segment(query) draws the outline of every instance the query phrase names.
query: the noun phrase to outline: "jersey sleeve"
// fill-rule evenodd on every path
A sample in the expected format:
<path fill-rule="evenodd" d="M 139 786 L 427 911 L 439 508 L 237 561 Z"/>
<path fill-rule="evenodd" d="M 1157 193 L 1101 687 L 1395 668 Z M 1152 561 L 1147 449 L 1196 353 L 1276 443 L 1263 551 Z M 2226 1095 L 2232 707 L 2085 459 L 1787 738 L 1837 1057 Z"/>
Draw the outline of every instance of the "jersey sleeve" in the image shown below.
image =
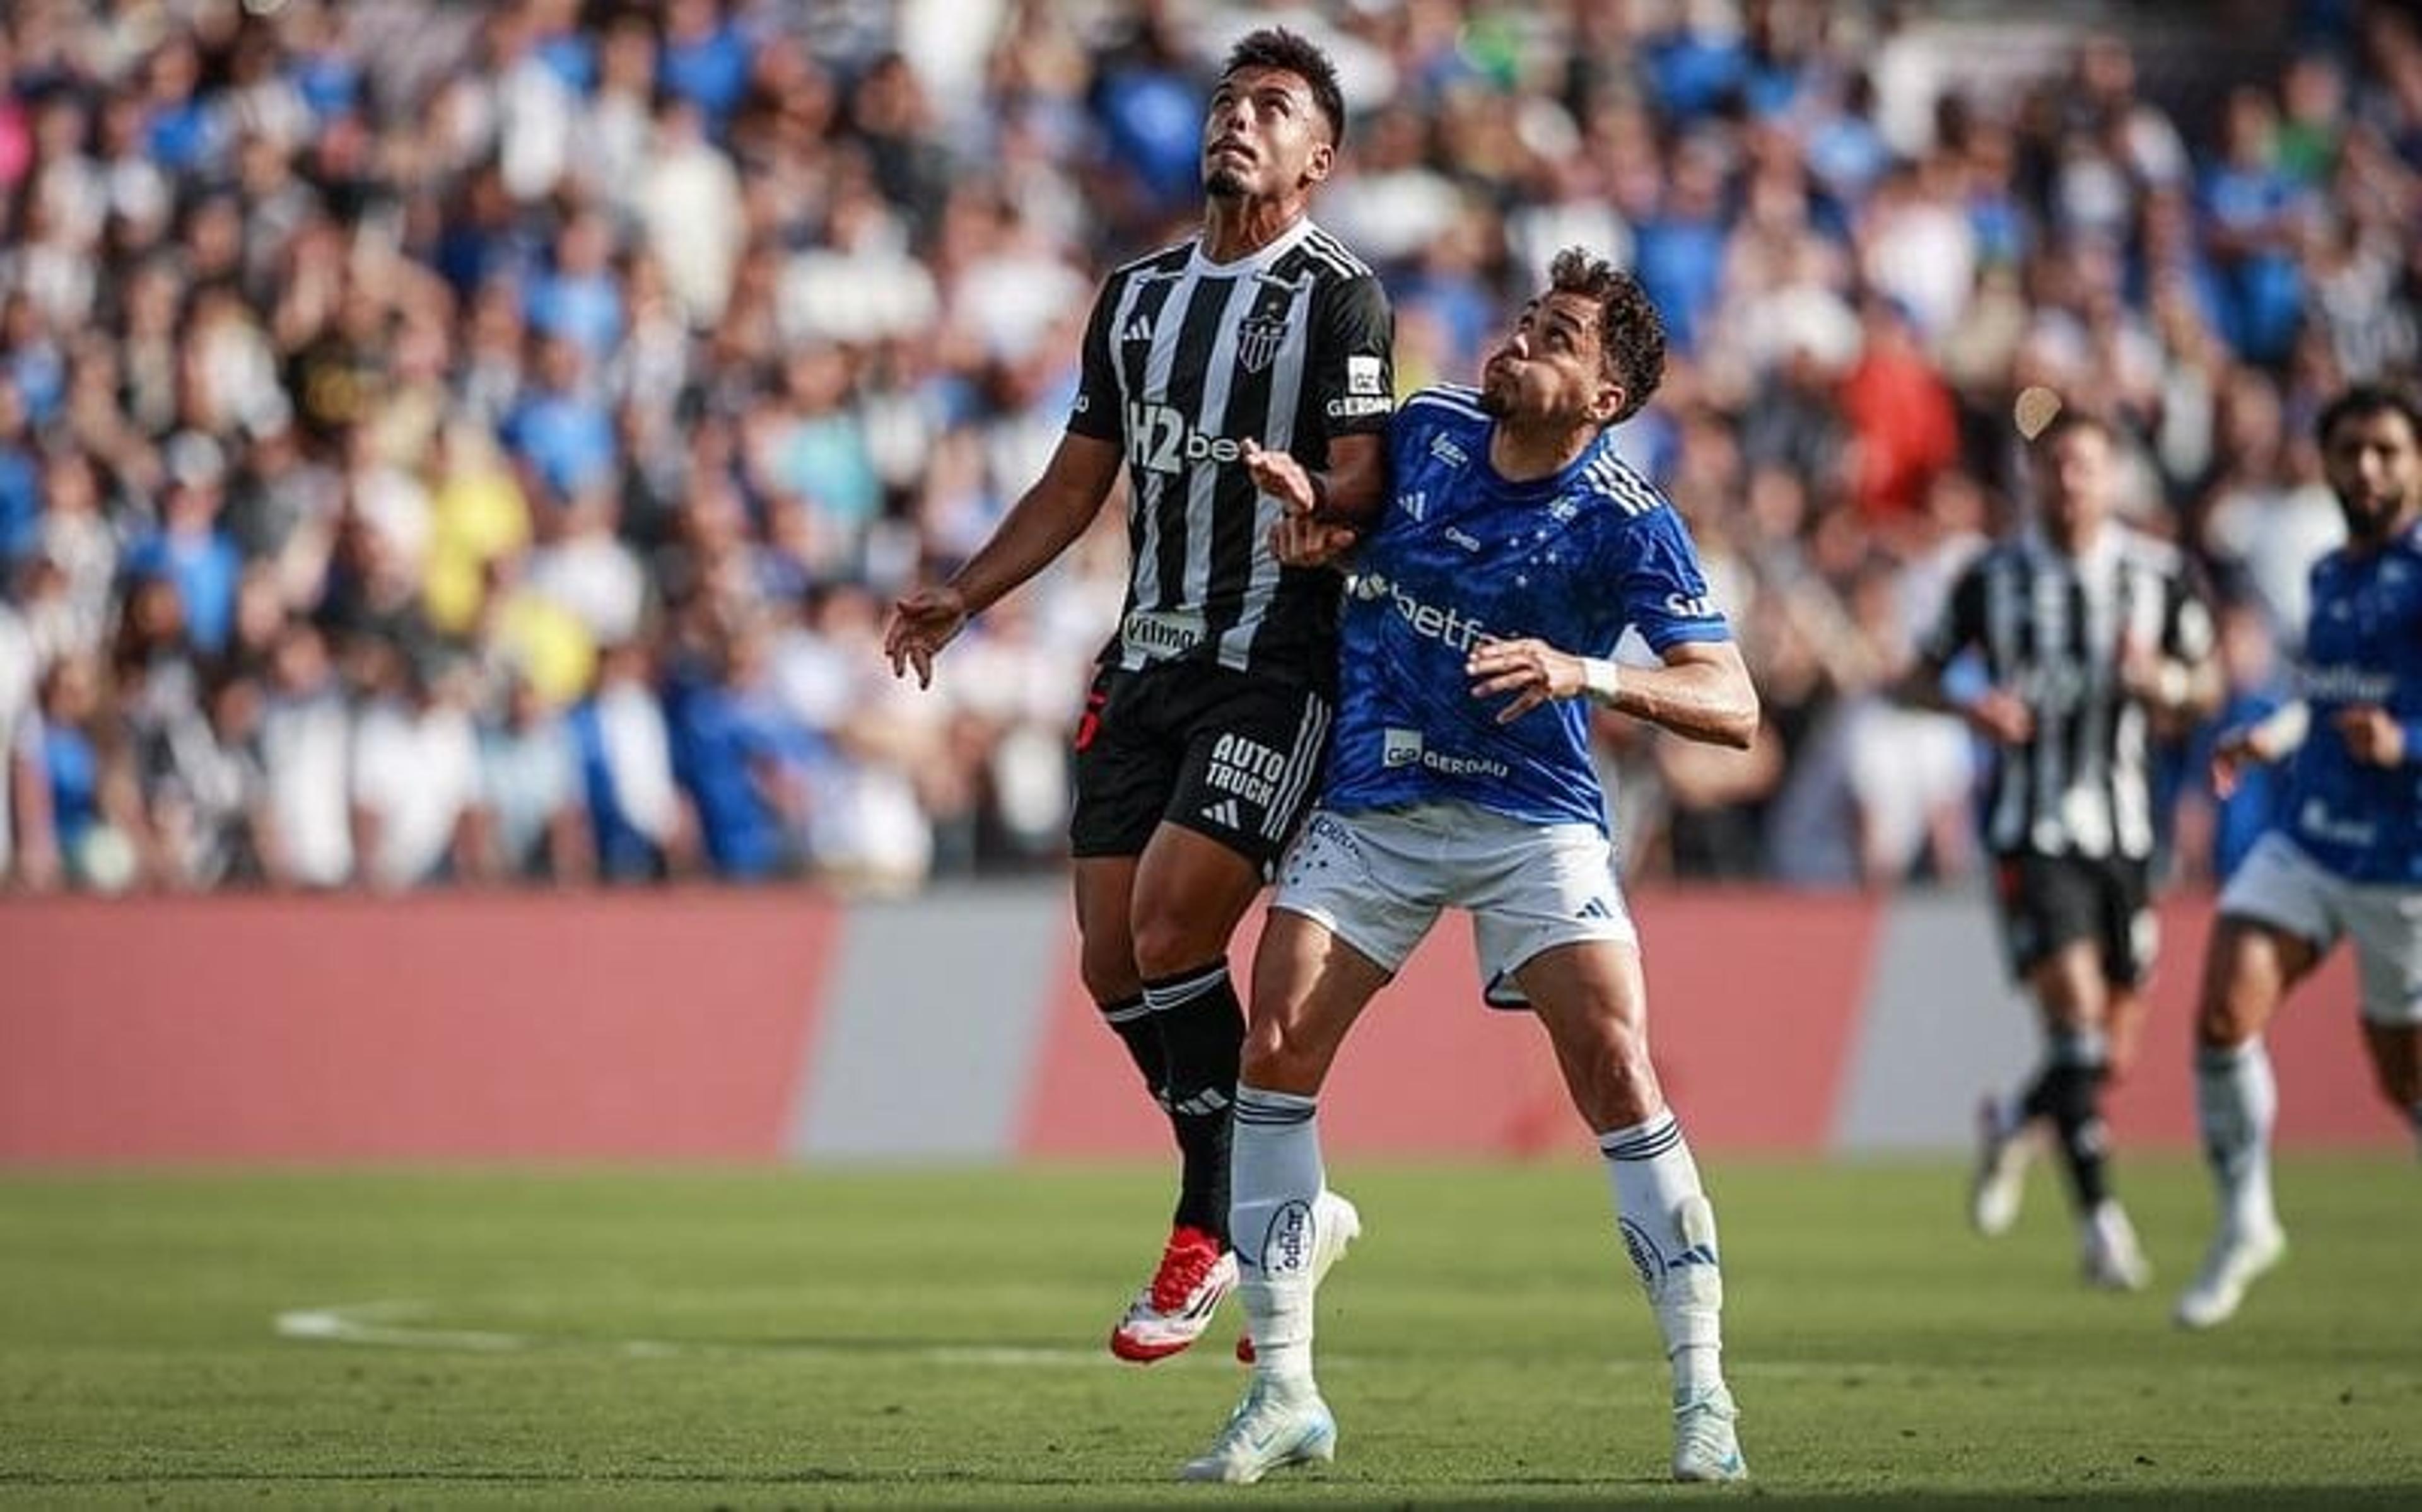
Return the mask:
<path fill-rule="evenodd" d="M 1634 520 L 1621 537 L 1623 602 L 1628 621 L 1659 656 L 1680 644 L 1726 641 L 1733 637 L 1726 618 L 1714 604 L 1693 541 L 1680 519 L 1670 507 L 1662 507 Z"/>
<path fill-rule="evenodd" d="M 1364 273 L 1333 287 L 1316 315 L 1310 361 L 1309 385 L 1312 398 L 1329 436 L 1383 432 L 1394 407 L 1394 377 L 1392 367 L 1392 310 L 1376 277 Z"/>
<path fill-rule="evenodd" d="M 1099 290 L 1083 336 L 1078 390 L 1072 403 L 1067 428 L 1070 432 L 1117 444 L 1124 440 L 1124 425 L 1117 375 L 1112 360 L 1109 326 L 1113 317 L 1112 280 Z"/>
<path fill-rule="evenodd" d="M 1934 623 L 1917 647 L 1920 659 L 1929 665 L 1940 669 L 1957 659 L 1963 650 L 1983 639 L 1984 576 L 1981 557 L 1961 571 Z"/>

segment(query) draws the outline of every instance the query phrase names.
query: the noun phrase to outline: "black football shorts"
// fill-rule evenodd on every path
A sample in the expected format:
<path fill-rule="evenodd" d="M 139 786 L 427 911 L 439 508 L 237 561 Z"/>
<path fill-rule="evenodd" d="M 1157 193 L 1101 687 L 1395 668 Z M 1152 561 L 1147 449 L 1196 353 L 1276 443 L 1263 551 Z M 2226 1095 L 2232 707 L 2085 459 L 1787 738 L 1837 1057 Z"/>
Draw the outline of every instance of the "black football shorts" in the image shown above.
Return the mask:
<path fill-rule="evenodd" d="M 1108 666 L 1096 676 L 1075 736 L 1075 802 L 1070 829 L 1072 855 L 1081 857 L 1139 855 L 1160 822 L 1180 825 L 1228 846 L 1268 875 L 1318 790 L 1331 715 L 1329 700 L 1314 687 L 1197 662 L 1163 662 L 1134 672 Z"/>

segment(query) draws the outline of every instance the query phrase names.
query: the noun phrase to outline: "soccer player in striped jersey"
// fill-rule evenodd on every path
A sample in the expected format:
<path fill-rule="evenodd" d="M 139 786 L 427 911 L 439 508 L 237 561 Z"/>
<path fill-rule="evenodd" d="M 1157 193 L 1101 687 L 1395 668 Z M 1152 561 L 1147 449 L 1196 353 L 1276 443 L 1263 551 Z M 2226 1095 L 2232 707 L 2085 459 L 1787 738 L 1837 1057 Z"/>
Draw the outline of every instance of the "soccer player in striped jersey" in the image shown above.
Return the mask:
<path fill-rule="evenodd" d="M 1083 981 L 1169 1118 L 1181 1154 L 1180 1193 L 1159 1265 L 1110 1333 L 1116 1356 L 1148 1363 L 1191 1345 L 1236 1278 L 1226 1233 L 1229 1129 L 1244 1019 L 1226 962 L 1231 935 L 1292 834 L 1316 784 L 1333 698 L 1337 579 L 1331 569 L 1282 566 L 1269 549 L 1281 505 L 1258 490 L 1244 459 L 1263 446 L 1300 462 L 1325 518 L 1354 521 L 1376 512 L 1383 484 L 1382 436 L 1393 401 L 1391 312 L 1376 277 L 1308 216 L 1310 197 L 1332 169 L 1345 122 L 1332 62 L 1303 38 L 1275 27 L 1249 34 L 1229 54 L 1203 127 L 1205 215 L 1196 237 L 1116 269 L 1099 293 L 1083 340 L 1081 383 L 1066 433 L 1046 471 L 984 545 L 944 584 L 916 589 L 898 601 L 886 639 L 892 668 L 929 682 L 934 656 L 975 616 L 1056 559 L 1090 525 L 1124 468 L 1131 574 L 1119 630 L 1105 648 L 1075 738 L 1074 881 Z"/>
<path fill-rule="evenodd" d="M 2007 1231 L 2017 1216 L 2028 1130 L 2050 1123 L 2068 1175 L 2081 1231 L 2082 1272 L 2092 1285 L 2131 1291 L 2146 1286 L 2150 1272 L 2125 1210 L 2111 1192 L 2101 1096 L 2107 1078 L 2129 1062 L 2155 947 L 2149 873 L 2156 839 L 2148 745 L 2157 725 L 2178 730 L 2216 706 L 2222 688 L 2210 614 L 2190 588 L 2178 553 L 2111 520 L 2116 479 L 2115 436 L 2102 420 L 2066 410 L 2036 437 L 2031 453 L 2039 516 L 2033 528 L 1987 551 L 1964 571 L 1901 691 L 1908 700 L 1961 714 L 1997 751 L 1984 818 L 2009 967 L 2039 1005 L 2047 1056 L 2025 1088 L 2006 1101 L 1988 1100 L 1970 1208 L 1973 1224 L 1989 1237 Z M 1944 685 L 1954 662 L 1973 654 L 1982 662 L 1983 691 L 1956 696 Z"/>
<path fill-rule="evenodd" d="M 1254 1381 L 1212 1448 L 1180 1471 L 1186 1480 L 1252 1482 L 1278 1466 L 1333 1457 L 1336 1428 L 1312 1371 L 1314 1289 L 1337 1239 L 1325 1206 L 1316 1098 L 1347 1030 L 1449 906 L 1470 913 L 1488 1002 L 1535 1012 L 1602 1158 L 1626 1248 L 1646 1288 L 1675 1371 L 1675 1475 L 1685 1480 L 1734 1479 L 1745 1474 L 1720 1360 L 1721 1285 L 1714 1215 L 1648 1055 L 1645 991 L 1636 934 L 1618 881 L 1605 798 L 1588 743 L 1593 709 L 1606 707 L 1700 740 L 1746 748 L 1758 722 L 1755 694 L 1682 522 L 1659 493 L 1617 458 L 1607 430 L 1644 404 L 1661 378 L 1665 337 L 1656 311 L 1632 277 L 1576 248 L 1555 257 L 1549 289 L 1530 304 L 1485 366 L 1481 389 L 1427 389 L 1409 399 L 1391 429 L 1392 505 L 1352 560 L 1343 631 L 1342 693 L 1329 773 L 1319 807 L 1288 855 L 1256 959 L 1249 1040 L 1237 1097 L 1232 1225 L 1244 1275 L 1240 1290 L 1257 1351 Z M 1266 485 L 1308 517 L 1315 494 L 1288 460 L 1256 460 Z M 1628 625 L 1664 663 L 1618 671 L 1611 659 Z M 1290 522 L 1285 554 L 1335 545 L 1317 524 Z"/>
<path fill-rule="evenodd" d="M 2242 764 L 2292 758 L 2288 803 L 2225 888 L 2206 958 L 2197 1024 L 2196 1077 L 2202 1133 L 2221 1203 L 2217 1225 L 2202 1269 L 2177 1302 L 2176 1319 L 2188 1328 L 2210 1328 L 2235 1315 L 2250 1284 L 2282 1258 L 2287 1246 L 2273 1198 L 2268 1152 L 2278 1096 L 2261 1034 L 2281 1003 L 2343 935 L 2352 938 L 2359 973 L 2363 1034 L 2381 1092 L 2422 1138 L 2422 403 L 2395 390 L 2364 386 L 2333 400 L 2317 422 L 2325 475 L 2346 518 L 2348 541 L 2314 565 L 2299 700 L 2255 725 L 2225 734 L 2214 755 L 2214 784 L 2226 792 Z"/>

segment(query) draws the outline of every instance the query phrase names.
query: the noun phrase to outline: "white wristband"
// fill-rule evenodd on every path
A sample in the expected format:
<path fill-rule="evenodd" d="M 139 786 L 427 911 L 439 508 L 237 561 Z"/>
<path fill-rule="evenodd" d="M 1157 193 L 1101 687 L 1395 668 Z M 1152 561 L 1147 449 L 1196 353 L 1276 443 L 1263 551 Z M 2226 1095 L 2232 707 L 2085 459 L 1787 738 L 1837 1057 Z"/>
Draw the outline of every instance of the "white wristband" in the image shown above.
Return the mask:
<path fill-rule="evenodd" d="M 1612 660 L 1583 657 L 1581 662 L 1583 692 L 1600 705 L 1612 706 L 1615 700 L 1620 685 L 1619 666 Z"/>
<path fill-rule="evenodd" d="M 2165 660 L 2162 662 L 2156 675 L 2156 691 L 2158 701 L 2163 707 L 2174 709 L 2183 708 L 2189 701 L 2193 693 L 2193 678 L 2190 669 L 2178 662 Z"/>

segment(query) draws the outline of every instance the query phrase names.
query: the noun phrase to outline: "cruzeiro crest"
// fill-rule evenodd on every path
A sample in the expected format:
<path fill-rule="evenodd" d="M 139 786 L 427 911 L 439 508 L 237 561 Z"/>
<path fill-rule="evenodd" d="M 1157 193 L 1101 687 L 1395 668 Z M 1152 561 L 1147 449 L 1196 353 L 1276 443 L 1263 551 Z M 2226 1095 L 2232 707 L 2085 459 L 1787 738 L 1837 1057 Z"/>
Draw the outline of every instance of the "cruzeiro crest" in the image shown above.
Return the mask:
<path fill-rule="evenodd" d="M 1237 361 L 1249 372 L 1259 373 L 1266 369 L 1284 341 L 1290 328 L 1282 315 L 1272 314 L 1250 318 L 1241 321 L 1237 329 Z"/>

